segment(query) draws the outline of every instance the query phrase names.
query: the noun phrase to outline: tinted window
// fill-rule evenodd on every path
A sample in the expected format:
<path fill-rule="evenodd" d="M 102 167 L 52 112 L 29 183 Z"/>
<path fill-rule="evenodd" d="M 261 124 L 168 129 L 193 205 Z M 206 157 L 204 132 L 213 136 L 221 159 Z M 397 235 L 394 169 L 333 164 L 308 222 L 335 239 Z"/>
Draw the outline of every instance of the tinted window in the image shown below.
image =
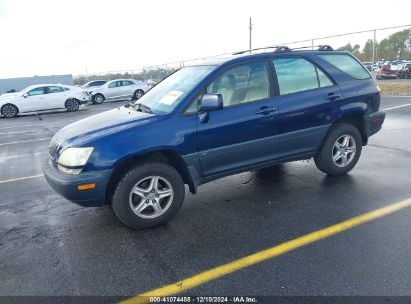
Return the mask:
<path fill-rule="evenodd" d="M 223 101 L 225 107 L 254 101 L 264 99 L 269 97 L 269 83 L 267 73 L 267 68 L 265 62 L 255 62 L 238 66 L 237 66 L 225 72 L 210 84 L 207 88 L 207 93 L 218 93 L 222 95 Z"/>
<path fill-rule="evenodd" d="M 343 72 L 354 78 L 359 79 L 365 79 L 370 78 L 370 76 L 366 69 L 353 58 L 351 56 L 342 54 L 326 54 L 322 55 L 316 55 L 320 58 L 324 60 Z"/>
<path fill-rule="evenodd" d="M 131 85 L 134 83 L 131 81 L 122 81 L 122 85 L 124 86 Z"/>
<path fill-rule="evenodd" d="M 56 86 L 52 86 L 48 87 L 48 93 L 55 93 L 64 92 L 64 89 L 60 87 Z"/>
<path fill-rule="evenodd" d="M 319 79 L 320 87 L 324 87 L 333 86 L 333 84 L 331 80 L 319 69 L 317 68 L 318 77 Z"/>
<path fill-rule="evenodd" d="M 106 81 L 96 81 L 91 83 L 87 86 L 91 87 L 100 86 L 106 83 L 104 82 Z"/>
<path fill-rule="evenodd" d="M 305 59 L 301 58 L 282 58 L 278 59 L 274 59 L 273 62 L 276 72 L 279 86 L 280 94 L 281 95 L 305 91 L 333 85 L 332 81 L 319 69 L 314 65 Z"/>
<path fill-rule="evenodd" d="M 33 96 L 45 94 L 45 87 L 38 87 L 40 88 L 36 88 L 32 90 L 27 93 L 29 97 L 30 96 Z"/>

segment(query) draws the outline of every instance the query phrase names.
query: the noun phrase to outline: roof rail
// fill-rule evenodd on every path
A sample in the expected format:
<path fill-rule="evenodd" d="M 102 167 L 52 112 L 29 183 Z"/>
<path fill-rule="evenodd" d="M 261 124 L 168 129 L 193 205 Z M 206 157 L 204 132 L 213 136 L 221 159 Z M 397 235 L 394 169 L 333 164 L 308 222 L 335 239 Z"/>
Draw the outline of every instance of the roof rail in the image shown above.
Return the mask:
<path fill-rule="evenodd" d="M 272 49 L 273 48 L 275 49 L 274 52 L 288 52 L 293 50 L 308 49 L 318 48 L 318 51 L 333 51 L 332 47 L 328 45 L 321 45 L 315 46 L 311 45 L 309 46 L 305 46 L 293 48 L 289 48 L 288 46 L 271 46 L 258 48 L 250 49 L 233 53 L 233 55 L 238 55 L 258 50 Z"/>
<path fill-rule="evenodd" d="M 278 46 L 275 50 L 274 52 L 287 52 L 292 50 L 288 47 L 286 46 Z"/>
<path fill-rule="evenodd" d="M 321 51 L 333 51 L 333 48 L 331 46 L 327 45 L 319 45 L 318 50 Z"/>
<path fill-rule="evenodd" d="M 269 46 L 267 47 L 263 47 L 251 49 L 246 50 L 233 53 L 233 55 L 238 55 L 253 51 L 260 50 L 275 48 L 277 48 L 280 46 Z"/>

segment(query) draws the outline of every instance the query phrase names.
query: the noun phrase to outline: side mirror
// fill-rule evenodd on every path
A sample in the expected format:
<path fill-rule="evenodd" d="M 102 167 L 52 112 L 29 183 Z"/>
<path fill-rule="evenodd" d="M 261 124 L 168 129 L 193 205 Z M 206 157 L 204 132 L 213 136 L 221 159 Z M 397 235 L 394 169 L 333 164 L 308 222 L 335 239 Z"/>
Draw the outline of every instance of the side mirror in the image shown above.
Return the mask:
<path fill-rule="evenodd" d="M 202 98 L 199 111 L 202 112 L 206 112 L 218 110 L 223 109 L 223 99 L 221 94 L 204 94 Z"/>
<path fill-rule="evenodd" d="M 29 93 L 26 93 L 22 95 L 24 96 L 22 97 L 27 98 L 28 94 Z"/>

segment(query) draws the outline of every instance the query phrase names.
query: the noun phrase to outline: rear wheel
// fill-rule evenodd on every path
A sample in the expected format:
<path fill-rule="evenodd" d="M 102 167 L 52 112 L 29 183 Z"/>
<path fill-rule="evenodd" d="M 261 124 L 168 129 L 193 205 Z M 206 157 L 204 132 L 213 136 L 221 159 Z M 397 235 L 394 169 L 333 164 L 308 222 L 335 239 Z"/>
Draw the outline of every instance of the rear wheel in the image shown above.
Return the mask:
<path fill-rule="evenodd" d="M 17 116 L 18 112 L 18 110 L 16 106 L 12 104 L 5 104 L 1 109 L 1 114 L 6 117 L 9 118 Z"/>
<path fill-rule="evenodd" d="M 134 99 L 137 100 L 141 98 L 144 94 L 144 91 L 142 90 L 136 90 L 134 94 Z"/>
<path fill-rule="evenodd" d="M 314 158 L 316 166 L 325 173 L 335 176 L 345 174 L 354 168 L 360 157 L 362 149 L 362 138 L 360 133 L 356 127 L 350 124 L 338 123 L 332 127 L 319 153 Z"/>
<path fill-rule="evenodd" d="M 153 162 L 139 164 L 125 174 L 118 184 L 114 193 L 112 200 L 112 204 L 113 210 L 119 219 L 126 225 L 135 229 L 142 229 L 157 226 L 165 223 L 171 219 L 178 211 L 181 207 L 184 199 L 185 193 L 184 183 L 179 173 L 171 166 L 165 163 Z"/>
<path fill-rule="evenodd" d="M 79 100 L 72 98 L 70 99 L 68 99 L 65 104 L 66 109 L 70 112 L 78 111 L 80 106 L 80 104 Z"/>
<path fill-rule="evenodd" d="M 95 95 L 93 99 L 93 100 L 95 104 L 100 104 L 104 102 L 105 98 L 102 94 L 99 93 Z"/>

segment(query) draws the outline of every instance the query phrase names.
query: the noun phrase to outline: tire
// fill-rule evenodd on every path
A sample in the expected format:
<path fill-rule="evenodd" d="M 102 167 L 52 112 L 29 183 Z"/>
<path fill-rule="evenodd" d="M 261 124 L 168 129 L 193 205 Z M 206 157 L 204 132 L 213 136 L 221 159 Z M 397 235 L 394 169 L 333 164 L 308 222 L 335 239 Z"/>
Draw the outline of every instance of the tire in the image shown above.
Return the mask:
<path fill-rule="evenodd" d="M 158 226 L 166 223 L 178 212 L 181 207 L 184 200 L 185 192 L 184 182 L 177 170 L 165 163 L 154 161 L 155 162 L 140 163 L 123 175 L 114 192 L 112 199 L 112 206 L 114 212 L 121 222 L 133 229 L 143 229 Z M 155 183 L 151 183 L 157 176 L 159 185 L 152 190 L 150 187 Z M 162 199 L 160 195 L 166 195 Z"/>
<path fill-rule="evenodd" d="M 102 94 L 99 93 L 93 96 L 93 103 L 96 104 L 102 104 L 104 102 L 105 98 Z"/>
<path fill-rule="evenodd" d="M 75 99 L 76 98 L 71 98 L 66 101 L 65 106 L 67 110 L 67 111 L 72 112 L 78 111 L 80 106 L 80 104 L 79 100 Z"/>
<path fill-rule="evenodd" d="M 354 125 L 343 123 L 337 123 L 332 126 L 318 154 L 314 157 L 315 163 L 318 169 L 327 174 L 332 176 L 336 176 L 345 174 L 352 170 L 358 161 L 360 157 L 362 149 L 362 137 L 358 129 Z"/>
<path fill-rule="evenodd" d="M 134 93 L 134 99 L 137 100 L 139 99 L 145 94 L 144 91 L 139 89 L 140 90 L 136 90 Z"/>
<path fill-rule="evenodd" d="M 19 112 L 17 107 L 15 105 L 11 104 L 6 104 L 2 106 L 1 110 L 1 114 L 5 117 L 9 118 L 16 117 L 18 113 Z"/>

